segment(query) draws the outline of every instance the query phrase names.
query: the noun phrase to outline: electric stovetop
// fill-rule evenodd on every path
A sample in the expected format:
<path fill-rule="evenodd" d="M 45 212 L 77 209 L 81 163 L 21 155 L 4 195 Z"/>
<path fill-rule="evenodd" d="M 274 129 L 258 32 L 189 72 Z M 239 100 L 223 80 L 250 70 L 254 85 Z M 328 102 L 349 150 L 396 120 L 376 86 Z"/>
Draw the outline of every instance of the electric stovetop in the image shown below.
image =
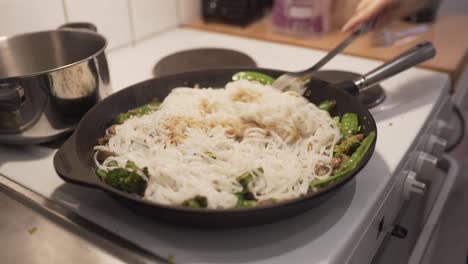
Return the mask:
<path fill-rule="evenodd" d="M 55 149 L 41 146 L 0 146 L 0 173 L 115 233 L 161 256 L 173 255 L 176 263 L 345 263 L 354 252 L 364 232 L 369 228 L 371 219 L 396 174 L 397 169 L 434 109 L 450 84 L 448 75 L 420 69 L 411 69 L 381 83 L 386 95 L 385 101 L 371 110 L 377 122 L 378 138 L 375 153 L 366 167 L 350 182 L 328 201 L 296 217 L 269 225 L 229 230 L 204 230 L 184 228 L 161 223 L 138 215 L 100 191 L 79 187 L 63 182 L 56 174 L 52 164 Z M 187 29 L 175 29 L 136 45 L 120 49 L 108 54 L 113 88 L 117 90 L 151 77 L 154 63 L 169 54 L 179 51 L 203 47 L 226 48 L 241 51 L 255 60 L 259 67 L 298 70 L 308 67 L 323 56 L 323 52 L 291 46 Z M 364 73 L 381 63 L 376 61 L 341 55 L 324 68 Z"/>

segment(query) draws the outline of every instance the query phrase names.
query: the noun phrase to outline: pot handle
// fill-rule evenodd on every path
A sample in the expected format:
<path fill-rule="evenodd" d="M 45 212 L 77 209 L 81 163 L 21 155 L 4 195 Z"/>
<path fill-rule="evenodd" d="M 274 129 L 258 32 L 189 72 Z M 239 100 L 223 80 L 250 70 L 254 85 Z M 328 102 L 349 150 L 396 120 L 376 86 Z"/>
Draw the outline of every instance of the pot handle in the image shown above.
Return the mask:
<path fill-rule="evenodd" d="M 97 28 L 94 24 L 87 22 L 70 22 L 72 23 L 67 23 L 59 27 L 58 29 L 61 30 L 65 29 L 65 30 L 69 29 L 76 30 L 81 30 L 97 32 Z"/>
<path fill-rule="evenodd" d="M 344 89 L 350 93 L 356 95 L 361 91 L 365 91 L 369 87 L 399 73 L 434 57 L 436 53 L 436 50 L 431 42 L 426 41 L 416 45 L 394 58 L 355 80 L 342 82 L 336 85 L 339 88 Z"/>
<path fill-rule="evenodd" d="M 54 167 L 58 175 L 65 181 L 89 187 L 98 188 L 101 184 L 97 176 L 93 177 L 94 173 L 90 167 L 82 163 L 77 156 L 75 145 L 75 138 L 73 134 L 60 148 L 55 155 L 53 161 Z"/>
<path fill-rule="evenodd" d="M 13 111 L 18 110 L 21 106 L 25 99 L 25 95 L 24 88 L 20 85 L 18 83 L 12 82 L 14 83 L 0 83 L 0 111 Z"/>

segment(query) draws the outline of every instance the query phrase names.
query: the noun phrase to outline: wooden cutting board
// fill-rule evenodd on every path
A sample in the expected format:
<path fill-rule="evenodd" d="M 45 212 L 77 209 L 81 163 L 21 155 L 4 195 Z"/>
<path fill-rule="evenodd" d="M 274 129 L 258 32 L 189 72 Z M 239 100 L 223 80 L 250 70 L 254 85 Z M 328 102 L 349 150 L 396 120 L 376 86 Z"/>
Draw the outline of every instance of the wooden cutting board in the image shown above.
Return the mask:
<path fill-rule="evenodd" d="M 375 46 L 372 42 L 374 32 L 370 33 L 358 40 L 347 48 L 344 52 L 346 54 L 381 60 L 387 60 L 395 56 L 411 46 L 415 45 L 419 41 L 428 40 L 434 43 L 437 50 L 437 54 L 435 58 L 422 64 L 421 67 L 448 73 L 452 78 L 452 80 L 457 80 L 460 73 L 463 67 L 468 61 L 468 16 L 462 15 L 450 15 L 441 17 L 434 23 L 429 25 L 429 30 L 422 34 L 397 42 L 390 46 Z M 223 33 L 295 45 L 317 49 L 328 50 L 332 48 L 340 41 L 348 35 L 338 31 L 334 31 L 320 36 L 308 37 L 281 34 L 275 31 L 272 25 L 270 16 L 266 16 L 246 27 L 242 27 L 211 22 L 207 23 L 200 18 L 193 19 L 183 24 L 183 26 L 198 29 Z M 398 30 L 414 26 L 415 25 L 403 22 L 397 22 L 391 26 L 391 30 Z"/>

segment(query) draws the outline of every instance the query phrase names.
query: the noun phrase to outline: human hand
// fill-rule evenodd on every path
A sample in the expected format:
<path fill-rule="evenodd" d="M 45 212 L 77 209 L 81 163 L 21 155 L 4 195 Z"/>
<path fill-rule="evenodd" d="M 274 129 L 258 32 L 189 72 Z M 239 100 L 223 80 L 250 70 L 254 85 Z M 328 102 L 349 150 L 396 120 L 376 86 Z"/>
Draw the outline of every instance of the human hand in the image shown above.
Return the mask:
<path fill-rule="evenodd" d="M 367 21 L 377 16 L 377 22 L 376 27 L 382 26 L 395 19 L 400 18 L 420 8 L 425 2 L 425 0 L 361 0 L 356 8 L 356 14 L 349 19 L 342 28 L 342 31 L 348 31 L 352 30 L 362 23 Z"/>

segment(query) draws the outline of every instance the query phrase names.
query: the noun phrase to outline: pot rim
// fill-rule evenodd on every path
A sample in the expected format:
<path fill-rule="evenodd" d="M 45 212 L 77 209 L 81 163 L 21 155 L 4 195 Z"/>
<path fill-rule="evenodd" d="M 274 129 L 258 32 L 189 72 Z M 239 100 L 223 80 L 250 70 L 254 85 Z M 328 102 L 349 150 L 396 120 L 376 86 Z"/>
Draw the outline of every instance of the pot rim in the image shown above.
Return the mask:
<path fill-rule="evenodd" d="M 30 32 L 9 36 L 0 36 L 0 43 L 6 41 L 27 36 L 33 35 L 48 34 L 60 32 L 70 32 L 75 34 L 88 35 L 98 39 L 103 42 L 102 47 L 92 54 L 84 58 L 68 64 L 62 66 L 47 70 L 39 71 L 33 73 L 13 76 L 1 77 L 0 75 L 0 81 L 4 82 L 8 82 L 10 80 L 25 78 L 33 77 L 57 71 L 68 68 L 89 60 L 96 57 L 105 51 L 106 47 L 107 47 L 108 43 L 107 39 L 102 35 L 96 32 L 73 29 L 63 28 L 64 29 L 49 30 Z"/>

